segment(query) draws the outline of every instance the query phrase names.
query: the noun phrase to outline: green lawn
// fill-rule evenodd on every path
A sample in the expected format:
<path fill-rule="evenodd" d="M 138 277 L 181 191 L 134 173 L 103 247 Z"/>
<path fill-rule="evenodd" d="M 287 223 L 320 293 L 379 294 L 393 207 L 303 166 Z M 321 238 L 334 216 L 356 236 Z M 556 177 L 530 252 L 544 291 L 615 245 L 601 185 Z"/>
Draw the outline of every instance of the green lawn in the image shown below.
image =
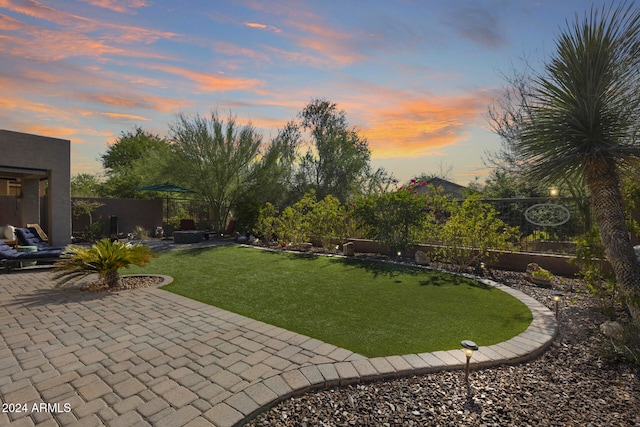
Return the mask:
<path fill-rule="evenodd" d="M 459 348 L 461 339 L 471 339 L 481 346 L 488 346 L 509 339 L 525 330 L 533 318 L 525 305 L 502 291 L 456 275 L 381 263 L 339 258 L 274 252 L 238 246 L 224 246 L 201 249 L 164 252 L 144 269 L 132 267 L 122 273 L 153 273 L 171 275 L 175 281 L 163 289 L 324 341 L 369 357 L 407 354 Z"/>

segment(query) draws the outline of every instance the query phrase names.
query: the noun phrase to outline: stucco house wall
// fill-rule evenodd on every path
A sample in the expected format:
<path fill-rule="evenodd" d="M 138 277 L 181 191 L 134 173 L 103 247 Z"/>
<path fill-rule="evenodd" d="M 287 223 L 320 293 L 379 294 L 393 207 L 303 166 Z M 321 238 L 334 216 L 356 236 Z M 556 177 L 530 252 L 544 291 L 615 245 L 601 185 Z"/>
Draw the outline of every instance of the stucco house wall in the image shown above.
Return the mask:
<path fill-rule="evenodd" d="M 0 177 L 7 176 L 20 179 L 22 186 L 22 206 L 21 223 L 13 225 L 24 226 L 28 223 L 41 223 L 40 212 L 40 184 L 45 178 L 48 182 L 47 213 L 48 234 L 52 245 L 65 245 L 70 242 L 71 234 L 70 161 L 70 140 L 60 139 L 23 133 L 0 129 Z"/>

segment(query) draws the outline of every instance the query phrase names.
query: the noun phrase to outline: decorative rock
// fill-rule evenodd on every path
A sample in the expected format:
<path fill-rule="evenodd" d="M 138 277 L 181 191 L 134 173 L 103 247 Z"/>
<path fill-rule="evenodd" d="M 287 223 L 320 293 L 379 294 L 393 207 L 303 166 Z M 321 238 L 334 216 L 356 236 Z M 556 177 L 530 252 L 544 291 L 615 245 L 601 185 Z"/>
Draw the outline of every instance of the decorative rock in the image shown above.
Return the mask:
<path fill-rule="evenodd" d="M 618 341 L 622 340 L 623 336 L 623 328 L 621 324 L 615 321 L 608 321 L 600 325 L 600 332 L 607 337 Z"/>
<path fill-rule="evenodd" d="M 640 413 L 638 409 L 638 393 L 640 389 L 637 367 L 622 362 L 608 363 L 603 358 L 601 339 L 594 339 L 598 333 L 596 326 L 603 322 L 602 314 L 597 308 L 597 303 L 578 279 L 566 278 L 565 283 L 584 292 L 573 293 L 565 302 L 571 314 L 562 317 L 562 324 L 555 342 L 538 358 L 526 363 L 473 370 L 466 384 L 463 371 L 446 371 L 403 378 L 392 378 L 382 381 L 366 382 L 314 392 L 284 400 L 245 424 L 249 427 L 294 426 L 403 426 L 412 427 L 438 425 L 442 427 L 473 426 L 568 425 L 601 426 L 640 426 Z M 553 309 L 552 290 L 531 285 L 524 273 L 497 270 L 493 271 L 497 279 L 537 300 L 546 302 Z M 380 365 L 371 362 L 381 372 Z M 474 355 L 470 363 L 477 363 Z M 373 358 L 378 361 L 386 358 Z"/>
<path fill-rule="evenodd" d="M 418 250 L 415 254 L 415 260 L 416 264 L 421 265 L 428 265 L 431 263 L 431 259 L 425 252 Z"/>
<path fill-rule="evenodd" d="M 528 263 L 526 271 L 528 280 L 535 284 L 547 287 L 551 287 L 551 279 L 554 275 L 552 273 L 535 263 Z"/>
<path fill-rule="evenodd" d="M 298 245 L 299 249 L 299 250 L 307 252 L 311 250 L 313 246 L 312 243 L 301 243 Z"/>

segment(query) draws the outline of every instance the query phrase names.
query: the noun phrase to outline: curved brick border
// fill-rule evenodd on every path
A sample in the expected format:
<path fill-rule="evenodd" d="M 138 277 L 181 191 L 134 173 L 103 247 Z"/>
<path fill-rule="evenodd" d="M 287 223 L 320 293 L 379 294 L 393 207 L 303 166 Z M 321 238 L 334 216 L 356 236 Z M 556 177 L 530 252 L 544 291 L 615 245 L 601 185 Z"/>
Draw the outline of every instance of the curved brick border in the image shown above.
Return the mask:
<path fill-rule="evenodd" d="M 399 356 L 368 358 L 358 355 L 342 362 L 318 364 L 290 370 L 264 380 L 228 398 L 214 408 L 216 417 L 211 420 L 218 426 L 240 426 L 281 401 L 316 390 L 362 382 L 391 378 L 397 378 L 442 371 L 465 369 L 466 359 L 461 349 Z M 553 313 L 541 303 L 523 293 L 491 280 L 465 275 L 465 276 L 508 293 L 522 302 L 530 309 L 533 319 L 527 330 L 507 341 L 490 346 L 482 347 L 473 354 L 472 365 L 475 369 L 484 368 L 506 364 L 516 364 L 535 359 L 550 346 L 558 332 L 557 322 Z"/>

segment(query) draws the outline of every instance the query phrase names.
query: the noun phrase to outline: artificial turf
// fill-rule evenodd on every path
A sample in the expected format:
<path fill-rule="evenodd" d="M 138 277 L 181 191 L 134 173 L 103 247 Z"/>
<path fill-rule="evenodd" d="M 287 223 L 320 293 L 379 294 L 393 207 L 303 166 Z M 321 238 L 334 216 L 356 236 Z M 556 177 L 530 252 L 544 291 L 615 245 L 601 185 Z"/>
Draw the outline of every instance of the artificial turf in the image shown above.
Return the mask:
<path fill-rule="evenodd" d="M 165 274 L 174 277 L 174 282 L 163 289 L 258 320 L 318 339 L 369 357 L 409 354 L 459 348 L 461 340 L 470 339 L 483 347 L 507 340 L 524 331 L 533 319 L 531 313 L 522 302 L 497 289 L 458 275 L 373 261 L 267 251 L 249 247 L 222 246 L 210 248 L 164 252 L 144 269 L 136 267 L 124 272 Z"/>

